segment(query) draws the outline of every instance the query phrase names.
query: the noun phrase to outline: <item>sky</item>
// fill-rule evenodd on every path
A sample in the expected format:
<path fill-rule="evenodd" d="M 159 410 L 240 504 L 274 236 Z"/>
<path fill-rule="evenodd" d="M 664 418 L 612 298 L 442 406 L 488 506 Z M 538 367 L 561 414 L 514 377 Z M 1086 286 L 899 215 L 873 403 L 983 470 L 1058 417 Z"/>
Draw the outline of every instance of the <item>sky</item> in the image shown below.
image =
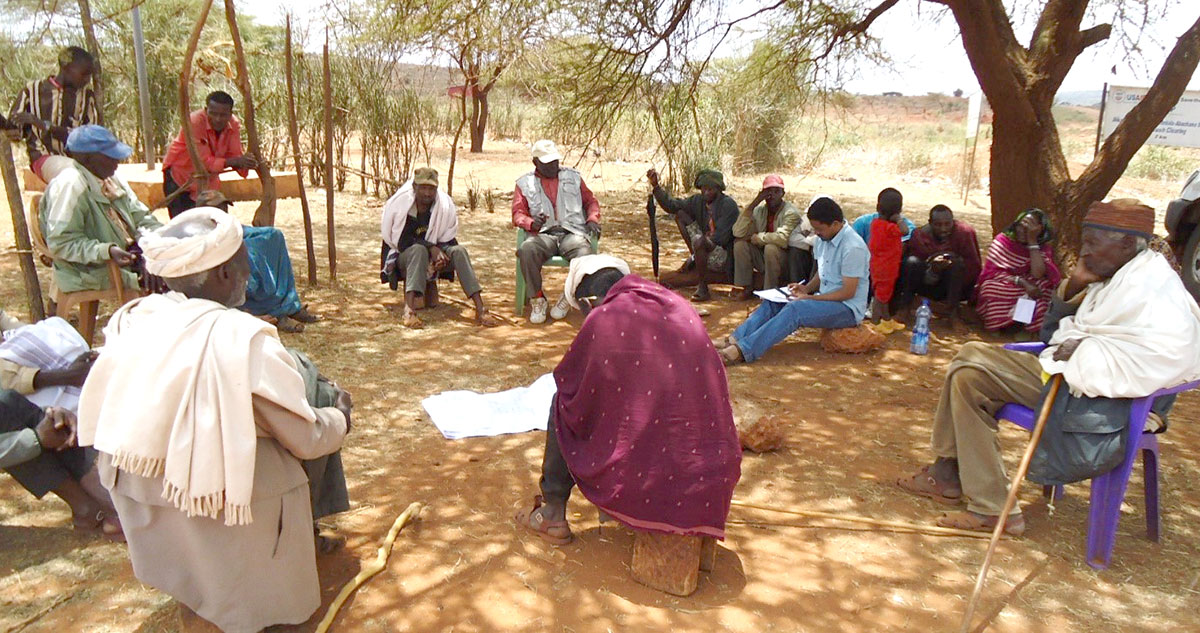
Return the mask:
<path fill-rule="evenodd" d="M 854 94 L 877 94 L 893 91 L 908 95 L 921 95 L 931 92 L 950 94 L 958 88 L 971 95 L 979 89 L 952 18 L 941 11 L 938 5 L 909 1 L 890 9 L 874 23 L 869 32 L 882 41 L 883 50 L 893 60 L 890 67 L 860 64 L 848 76 L 845 88 Z M 1149 86 L 1177 37 L 1200 16 L 1200 4 L 1192 0 L 1181 0 L 1163 10 L 1160 18 L 1152 20 L 1142 39 L 1140 55 L 1128 56 L 1114 38 L 1090 48 L 1079 57 L 1063 84 L 1062 92 L 1099 91 L 1105 82 L 1118 85 Z M 300 19 L 322 20 L 325 0 L 260 0 L 242 6 L 262 23 L 282 24 L 284 12 L 289 9 Z M 1027 40 L 1033 25 L 1019 22 L 1015 25 L 1019 37 Z M 1189 89 L 1200 90 L 1199 71 L 1192 79 Z M 1084 27 L 1095 25 L 1106 15 L 1084 21 Z M 1159 5 L 1173 0 L 1148 0 Z M 1111 73 L 1115 63 L 1117 72 Z"/>

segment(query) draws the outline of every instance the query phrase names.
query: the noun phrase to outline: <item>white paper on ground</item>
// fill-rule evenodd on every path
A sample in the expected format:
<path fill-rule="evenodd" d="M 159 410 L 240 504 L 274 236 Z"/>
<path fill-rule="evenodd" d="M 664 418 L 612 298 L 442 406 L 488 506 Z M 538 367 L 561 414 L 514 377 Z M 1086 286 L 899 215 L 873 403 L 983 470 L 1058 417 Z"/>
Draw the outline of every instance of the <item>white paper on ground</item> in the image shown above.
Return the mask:
<path fill-rule="evenodd" d="M 776 303 L 788 303 L 790 300 L 790 294 L 786 287 L 766 289 L 754 292 L 755 295 L 764 300 Z"/>
<path fill-rule="evenodd" d="M 1019 297 L 1014 308 L 1013 319 L 1018 322 L 1028 324 L 1033 323 L 1037 302 L 1027 297 Z"/>
<path fill-rule="evenodd" d="M 424 398 L 422 405 L 439 431 L 448 439 L 490 436 L 546 429 L 551 402 L 556 391 L 556 385 L 552 374 L 545 374 L 528 387 L 520 387 L 497 393 L 483 394 L 468 390 L 448 391 Z"/>

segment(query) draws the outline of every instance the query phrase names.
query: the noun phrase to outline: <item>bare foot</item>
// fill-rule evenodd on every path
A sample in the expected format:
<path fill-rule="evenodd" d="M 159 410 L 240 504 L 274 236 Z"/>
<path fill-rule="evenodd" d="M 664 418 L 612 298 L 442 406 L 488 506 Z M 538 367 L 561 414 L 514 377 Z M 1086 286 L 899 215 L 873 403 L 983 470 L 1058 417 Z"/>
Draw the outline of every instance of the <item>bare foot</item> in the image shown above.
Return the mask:
<path fill-rule="evenodd" d="M 750 288 L 736 288 L 731 291 L 731 298 L 736 301 L 747 301 L 754 298 L 753 290 Z"/>
<path fill-rule="evenodd" d="M 410 329 L 421 329 L 424 327 L 424 323 L 419 319 L 415 313 L 406 308 L 402 322 L 403 326 Z"/>
<path fill-rule="evenodd" d="M 482 313 L 477 313 L 475 321 L 476 325 L 483 327 L 495 327 L 501 325 L 501 321 L 494 315 L 486 311 Z"/>
<path fill-rule="evenodd" d="M 313 323 L 320 320 L 319 316 L 308 311 L 307 305 L 303 305 L 298 311 L 290 315 L 291 318 L 302 323 Z"/>

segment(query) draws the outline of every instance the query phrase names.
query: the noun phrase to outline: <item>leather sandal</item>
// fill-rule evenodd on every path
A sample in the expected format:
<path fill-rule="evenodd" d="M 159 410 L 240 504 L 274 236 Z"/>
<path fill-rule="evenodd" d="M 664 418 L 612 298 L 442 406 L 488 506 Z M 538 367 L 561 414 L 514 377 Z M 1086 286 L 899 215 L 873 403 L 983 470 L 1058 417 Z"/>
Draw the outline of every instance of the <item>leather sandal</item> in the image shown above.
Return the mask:
<path fill-rule="evenodd" d="M 514 517 L 515 522 L 520 526 L 536 534 L 543 540 L 553 545 L 566 545 L 573 541 L 573 534 L 570 529 L 567 521 L 550 521 L 537 511 L 545 504 L 542 495 L 536 495 L 532 509 L 518 512 Z"/>
<path fill-rule="evenodd" d="M 898 479 L 896 483 L 898 487 L 912 494 L 929 498 L 944 505 L 958 505 L 963 502 L 962 489 L 944 484 L 936 479 L 932 474 L 929 466 L 924 466 L 921 470 L 909 477 Z"/>

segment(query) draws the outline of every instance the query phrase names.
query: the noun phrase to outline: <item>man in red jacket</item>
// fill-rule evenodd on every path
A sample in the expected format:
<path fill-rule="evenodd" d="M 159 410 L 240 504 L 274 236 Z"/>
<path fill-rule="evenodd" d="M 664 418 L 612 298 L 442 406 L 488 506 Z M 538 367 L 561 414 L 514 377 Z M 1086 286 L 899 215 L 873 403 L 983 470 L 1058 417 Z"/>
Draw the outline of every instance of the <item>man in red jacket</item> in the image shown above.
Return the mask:
<path fill-rule="evenodd" d="M 220 184 L 219 174 L 230 167 L 244 177 L 248 176 L 248 170 L 257 166 L 255 159 L 244 155 L 240 134 L 240 122 L 233 114 L 234 100 L 227 92 L 215 91 L 206 96 L 206 108 L 190 113 L 189 120 L 201 162 L 209 176 L 207 182 L 203 184 L 192 181 L 194 170 L 187 148 L 183 129 L 172 143 L 163 161 L 164 178 L 163 189 L 165 195 L 169 196 L 183 186 L 190 190 L 178 196 L 168 204 L 169 215 L 173 218 L 183 212 L 196 206 L 195 198 L 201 190 L 219 190 Z"/>

